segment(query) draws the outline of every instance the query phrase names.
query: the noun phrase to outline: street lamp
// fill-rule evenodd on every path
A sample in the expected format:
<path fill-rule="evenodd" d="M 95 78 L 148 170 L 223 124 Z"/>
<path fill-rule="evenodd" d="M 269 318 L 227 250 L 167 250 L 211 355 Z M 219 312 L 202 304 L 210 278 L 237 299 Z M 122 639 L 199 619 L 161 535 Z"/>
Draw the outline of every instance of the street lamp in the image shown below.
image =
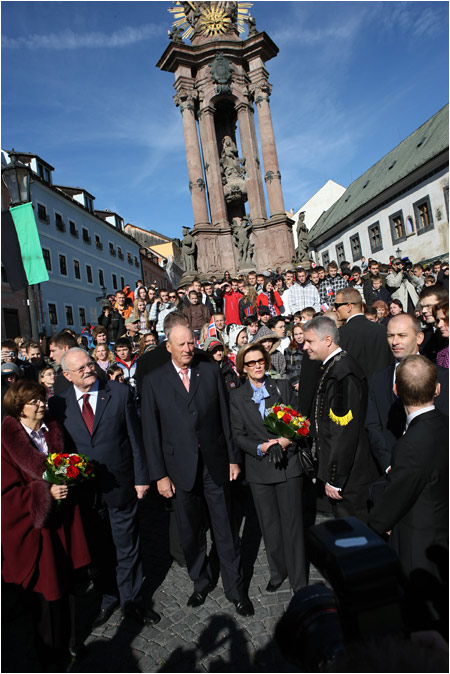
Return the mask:
<path fill-rule="evenodd" d="M 10 200 L 10 207 L 31 202 L 31 194 L 30 190 L 31 180 L 31 174 L 30 167 L 18 160 L 18 154 L 13 151 L 9 153 L 11 161 L 2 167 L 2 178 L 7 189 Z M 27 289 L 28 303 L 32 336 L 34 342 L 38 343 L 39 339 L 39 328 L 38 324 L 35 292 L 32 285 L 28 285 Z"/>
<path fill-rule="evenodd" d="M 396 251 L 395 250 L 396 256 L 397 258 L 401 258 L 402 256 L 402 250 L 398 247 Z"/>
<path fill-rule="evenodd" d="M 10 163 L 2 167 L 2 177 L 8 190 L 10 198 L 10 205 L 13 206 L 24 203 L 28 203 L 31 201 L 30 192 L 30 169 L 28 165 L 24 164 L 17 159 L 17 153 L 11 152 L 10 156 L 12 159 Z"/>

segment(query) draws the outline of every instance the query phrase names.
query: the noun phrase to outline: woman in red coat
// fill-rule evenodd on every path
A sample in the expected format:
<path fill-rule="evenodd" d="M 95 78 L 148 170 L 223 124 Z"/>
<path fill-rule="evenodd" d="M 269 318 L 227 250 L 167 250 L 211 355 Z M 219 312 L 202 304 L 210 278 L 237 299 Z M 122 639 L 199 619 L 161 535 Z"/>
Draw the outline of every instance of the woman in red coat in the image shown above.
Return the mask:
<path fill-rule="evenodd" d="M 274 286 L 270 280 L 266 280 L 264 283 L 262 292 L 258 296 L 256 302 L 258 309 L 258 316 L 259 314 L 259 308 L 262 306 L 266 306 L 269 308 L 271 316 L 276 316 L 280 315 L 283 304 L 280 296 L 278 291 L 274 290 Z"/>
<path fill-rule="evenodd" d="M 44 669 L 51 663 L 62 661 L 69 655 L 69 647 L 74 647 L 73 598 L 70 594 L 74 570 L 91 563 L 78 506 L 73 502 L 67 485 L 53 485 L 42 479 L 48 453 L 64 451 L 62 430 L 56 422 L 45 416 L 45 387 L 33 381 L 21 381 L 10 386 L 4 397 L 5 417 L 2 423 L 1 473 L 2 489 L 2 581 L 22 587 L 30 600 L 36 639 L 36 653 Z M 62 501 L 58 508 L 56 501 Z"/>

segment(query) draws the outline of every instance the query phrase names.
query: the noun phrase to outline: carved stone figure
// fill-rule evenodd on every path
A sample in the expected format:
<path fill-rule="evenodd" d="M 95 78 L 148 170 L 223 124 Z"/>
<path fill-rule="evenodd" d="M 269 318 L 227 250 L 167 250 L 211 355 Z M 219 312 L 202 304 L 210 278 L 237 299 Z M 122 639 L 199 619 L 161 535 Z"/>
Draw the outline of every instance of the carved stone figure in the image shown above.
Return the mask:
<path fill-rule="evenodd" d="M 216 84 L 215 89 L 215 94 L 231 94 L 232 90 L 229 83 L 232 75 L 233 70 L 229 59 L 225 58 L 222 52 L 217 52 L 213 61 L 209 66 L 213 80 Z"/>
<path fill-rule="evenodd" d="M 183 235 L 183 239 L 181 245 L 181 258 L 183 267 L 185 272 L 196 271 L 196 262 L 195 258 L 196 252 L 196 243 L 193 237 L 190 232 L 189 228 L 183 227 L 182 231 Z"/>
<path fill-rule="evenodd" d="M 232 222 L 232 231 L 233 239 L 238 251 L 238 267 L 240 268 L 251 265 L 253 256 L 254 248 L 250 241 L 250 236 L 252 229 L 251 222 L 248 217 L 245 217 L 240 220 L 238 218 L 234 218 Z"/>
<path fill-rule="evenodd" d="M 227 203 L 238 201 L 245 201 L 247 197 L 245 182 L 245 168 L 244 170 L 245 159 L 239 158 L 236 145 L 231 137 L 227 135 L 222 139 L 222 150 L 220 160 L 222 178 L 222 182 L 224 186 L 224 193 Z"/>
<path fill-rule="evenodd" d="M 297 260 L 300 262 L 305 259 L 309 259 L 309 253 L 308 232 L 307 228 L 304 222 L 305 216 L 305 212 L 301 212 L 299 216 L 296 229 L 298 242 L 297 253 Z"/>

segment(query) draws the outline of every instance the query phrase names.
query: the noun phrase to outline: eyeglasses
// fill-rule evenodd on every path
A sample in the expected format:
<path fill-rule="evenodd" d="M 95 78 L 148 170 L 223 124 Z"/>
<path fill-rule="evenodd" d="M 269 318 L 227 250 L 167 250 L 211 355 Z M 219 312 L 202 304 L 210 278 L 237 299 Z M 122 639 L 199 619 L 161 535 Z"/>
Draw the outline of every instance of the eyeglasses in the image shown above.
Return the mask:
<path fill-rule="evenodd" d="M 31 405 L 36 407 L 41 405 L 42 404 L 46 405 L 45 404 L 45 400 L 43 399 L 33 399 L 24 404 L 29 405 Z"/>
<path fill-rule="evenodd" d="M 252 368 L 256 366 L 257 364 L 260 365 L 265 365 L 265 361 L 264 358 L 261 358 L 261 359 L 244 362 L 244 366 L 246 366 Z"/>
<path fill-rule="evenodd" d="M 177 295 L 176 294 L 174 295 L 169 295 L 169 299 L 177 299 Z"/>
<path fill-rule="evenodd" d="M 344 306 L 350 304 L 354 305 L 357 303 L 353 302 L 344 302 L 340 303 L 334 302 L 334 308 L 337 309 L 342 306 Z"/>
<path fill-rule="evenodd" d="M 81 374 L 87 369 L 91 370 L 95 369 L 95 363 L 91 362 L 87 363 L 83 366 L 77 369 L 74 369 L 68 371 L 70 371 L 79 374 Z"/>

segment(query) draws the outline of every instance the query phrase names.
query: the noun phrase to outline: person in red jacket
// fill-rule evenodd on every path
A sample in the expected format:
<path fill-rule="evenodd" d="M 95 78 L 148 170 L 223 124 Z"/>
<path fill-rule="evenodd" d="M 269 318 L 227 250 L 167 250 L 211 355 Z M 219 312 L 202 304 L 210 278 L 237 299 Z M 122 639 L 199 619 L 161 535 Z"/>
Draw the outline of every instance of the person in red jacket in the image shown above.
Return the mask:
<path fill-rule="evenodd" d="M 263 285 L 263 290 L 258 296 L 256 301 L 258 309 L 258 316 L 259 314 L 259 309 L 262 305 L 268 307 L 270 312 L 271 316 L 276 316 L 280 315 L 283 304 L 279 293 L 275 290 L 271 280 L 266 280 Z"/>
<path fill-rule="evenodd" d="M 231 286 L 229 282 L 225 282 L 220 286 L 223 290 L 224 312 L 227 325 L 234 324 L 241 324 L 239 313 L 239 302 L 243 295 L 238 290 L 238 283 L 237 279 L 232 279 Z"/>

